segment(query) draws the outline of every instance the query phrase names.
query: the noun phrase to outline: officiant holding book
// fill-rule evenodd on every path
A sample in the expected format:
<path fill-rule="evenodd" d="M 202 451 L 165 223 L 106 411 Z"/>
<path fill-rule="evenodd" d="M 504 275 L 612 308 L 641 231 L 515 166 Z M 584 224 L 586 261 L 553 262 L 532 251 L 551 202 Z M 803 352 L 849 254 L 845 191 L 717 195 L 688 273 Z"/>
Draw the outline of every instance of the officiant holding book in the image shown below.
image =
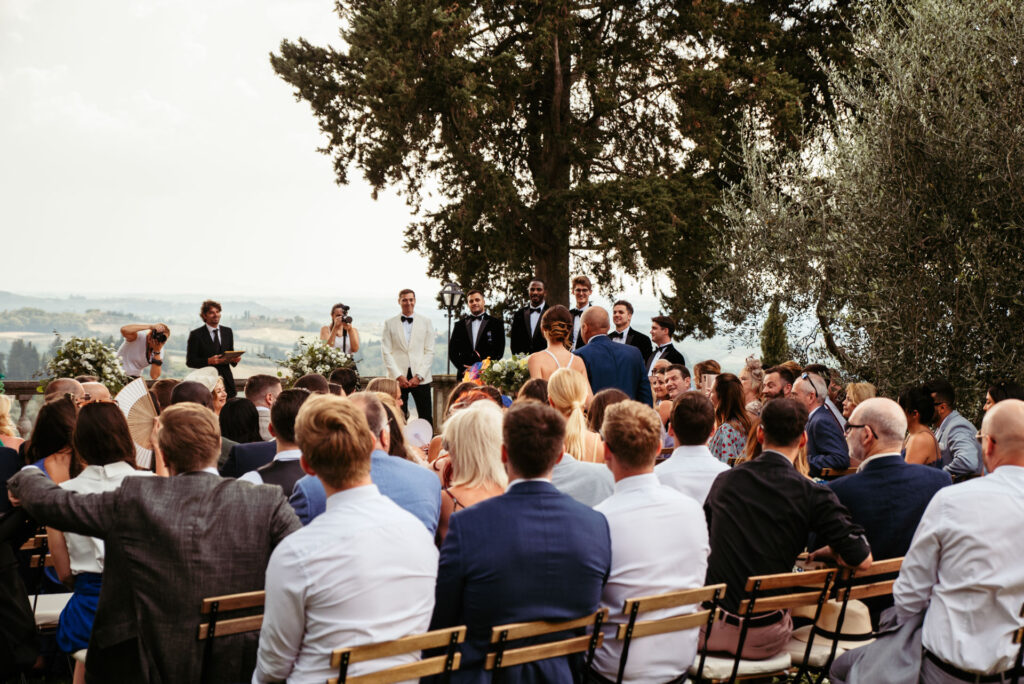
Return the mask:
<path fill-rule="evenodd" d="M 233 349 L 233 333 L 231 329 L 220 325 L 222 307 L 218 301 L 207 300 L 202 303 L 200 315 L 205 324 L 191 331 L 187 342 L 186 365 L 190 368 L 214 367 L 223 380 L 229 399 L 237 394 L 232 369 L 239 361 L 241 353 L 231 353 Z"/>

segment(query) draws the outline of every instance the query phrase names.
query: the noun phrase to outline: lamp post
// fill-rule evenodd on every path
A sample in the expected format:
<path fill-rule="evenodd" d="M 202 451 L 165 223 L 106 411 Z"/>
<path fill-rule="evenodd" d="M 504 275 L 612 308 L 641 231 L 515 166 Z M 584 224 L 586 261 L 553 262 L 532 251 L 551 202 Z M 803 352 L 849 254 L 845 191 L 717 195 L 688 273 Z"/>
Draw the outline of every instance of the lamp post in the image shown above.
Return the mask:
<path fill-rule="evenodd" d="M 457 282 L 448 281 L 442 288 L 440 295 L 442 303 L 447 313 L 448 322 L 447 343 L 446 347 L 450 345 L 450 339 L 453 313 L 458 310 L 461 306 L 464 294 Z M 450 355 L 446 354 L 447 358 L 446 367 L 448 373 L 450 374 Z"/>

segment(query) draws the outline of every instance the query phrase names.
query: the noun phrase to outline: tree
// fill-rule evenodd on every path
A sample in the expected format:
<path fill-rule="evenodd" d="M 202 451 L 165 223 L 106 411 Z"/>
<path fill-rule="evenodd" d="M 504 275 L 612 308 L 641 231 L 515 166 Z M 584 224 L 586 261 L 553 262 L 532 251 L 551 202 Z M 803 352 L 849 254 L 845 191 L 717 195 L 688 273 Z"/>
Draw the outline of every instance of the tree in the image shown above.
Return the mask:
<path fill-rule="evenodd" d="M 909 0 L 903 4 L 877 3 L 866 26 L 857 32 L 855 48 L 864 56 L 855 70 L 828 69 L 842 124 L 837 130 L 811 129 L 798 153 L 779 155 L 761 149 L 752 137 L 745 148 L 746 176 L 730 192 L 722 209 L 726 227 L 719 247 L 745 268 L 730 268 L 719 293 L 734 323 L 761 310 L 773 299 L 817 321 L 825 346 L 847 372 L 873 382 L 891 394 L 902 385 L 935 376 L 949 377 L 964 398 L 959 404 L 973 414 L 990 379 L 1024 376 L 1024 361 L 1019 342 L 1024 316 L 1024 173 L 1024 6 L 1010 0 L 981 3 L 947 3 L 940 0 Z"/>
<path fill-rule="evenodd" d="M 40 357 L 38 351 L 32 342 L 26 342 L 20 339 L 16 339 L 12 343 L 7 359 L 8 369 L 7 375 L 10 380 L 31 380 L 39 372 L 41 365 Z"/>
<path fill-rule="evenodd" d="M 781 312 L 778 300 L 773 300 L 761 331 L 760 341 L 761 345 L 761 360 L 765 368 L 772 367 L 790 359 L 791 355 L 786 330 L 786 316 Z"/>
<path fill-rule="evenodd" d="M 464 284 L 483 284 L 505 302 L 522 299 L 527 281 L 536 275 L 547 282 L 550 302 L 567 302 L 570 266 L 588 272 L 612 292 L 623 278 L 665 273 L 673 285 L 662 294 L 663 305 L 680 321 L 678 336 L 714 332 L 714 313 L 707 283 L 715 281 L 707 218 L 725 180 L 738 178 L 739 166 L 725 151 L 736 144 L 744 111 L 754 111 L 766 137 L 792 143 L 802 122 L 818 122 L 831 111 L 831 95 L 811 56 L 818 52 L 842 62 L 847 59 L 849 0 L 815 3 L 768 0 L 683 2 L 664 0 L 532 0 L 525 2 L 410 0 L 339 0 L 344 50 L 285 40 L 270 63 L 312 108 L 328 141 L 321 151 L 332 156 L 338 183 L 345 183 L 354 165 L 377 190 L 397 185 L 424 219 L 406 228 L 406 247 L 428 255 L 431 276 L 454 276 Z"/>

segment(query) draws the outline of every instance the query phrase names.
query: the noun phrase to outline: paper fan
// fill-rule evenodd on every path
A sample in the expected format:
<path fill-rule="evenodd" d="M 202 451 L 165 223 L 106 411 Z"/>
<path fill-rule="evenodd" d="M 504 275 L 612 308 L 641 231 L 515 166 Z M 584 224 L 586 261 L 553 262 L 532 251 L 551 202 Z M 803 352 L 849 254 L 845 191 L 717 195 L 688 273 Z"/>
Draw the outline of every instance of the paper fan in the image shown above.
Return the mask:
<path fill-rule="evenodd" d="M 145 469 L 150 469 L 153 461 L 152 438 L 154 419 L 157 415 L 157 410 L 150 396 L 146 383 L 142 378 L 138 378 L 124 387 L 116 396 L 115 400 L 126 418 L 136 451 L 136 462 L 139 467 Z"/>
<path fill-rule="evenodd" d="M 406 439 L 412 446 L 421 448 L 429 445 L 433 435 L 432 427 L 429 422 L 424 419 L 417 418 L 410 421 L 406 426 L 404 431 L 404 435 Z"/>

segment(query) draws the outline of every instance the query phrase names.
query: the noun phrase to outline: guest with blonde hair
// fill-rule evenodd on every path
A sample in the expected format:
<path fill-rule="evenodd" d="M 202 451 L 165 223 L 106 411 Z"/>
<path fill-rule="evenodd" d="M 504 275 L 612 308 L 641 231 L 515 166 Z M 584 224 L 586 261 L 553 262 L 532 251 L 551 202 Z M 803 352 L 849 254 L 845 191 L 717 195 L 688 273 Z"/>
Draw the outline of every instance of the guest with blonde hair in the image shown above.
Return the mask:
<path fill-rule="evenodd" d="M 745 409 L 754 417 L 759 416 L 762 406 L 760 399 L 761 389 L 765 375 L 761 360 L 752 355 L 745 359 L 745 364 L 739 375 L 743 388 Z"/>
<path fill-rule="evenodd" d="M 404 405 L 401 396 L 401 388 L 399 384 L 395 379 L 383 377 L 379 377 L 371 379 L 366 388 L 366 392 L 381 392 L 390 394 L 394 397 L 398 407 L 400 408 Z"/>
<path fill-rule="evenodd" d="M 0 446 L 16 449 L 25 441 L 20 437 L 19 432 L 10 414 L 13 404 L 10 398 L 6 395 L 0 394 Z"/>
<path fill-rule="evenodd" d="M 453 513 L 503 493 L 508 483 L 508 478 L 501 461 L 502 427 L 503 412 L 490 401 L 479 401 L 462 410 L 456 411 L 444 425 L 443 444 L 451 461 L 451 484 L 442 490 L 440 520 L 438 530 L 438 542 L 442 541 L 447 533 L 449 518 Z"/>
<path fill-rule="evenodd" d="M 588 397 L 589 387 L 584 375 L 564 367 L 555 371 L 548 379 L 548 399 L 550 404 L 563 415 L 566 420 L 565 452 L 581 461 L 595 463 L 604 463 L 602 442 L 598 434 L 588 430 L 584 408 Z"/>
<path fill-rule="evenodd" d="M 842 414 L 844 418 L 848 419 L 857 405 L 870 398 L 876 397 L 877 393 L 876 387 L 872 384 L 867 382 L 861 382 L 857 383 L 850 383 L 846 386 L 845 393 L 845 397 L 842 407 Z"/>

